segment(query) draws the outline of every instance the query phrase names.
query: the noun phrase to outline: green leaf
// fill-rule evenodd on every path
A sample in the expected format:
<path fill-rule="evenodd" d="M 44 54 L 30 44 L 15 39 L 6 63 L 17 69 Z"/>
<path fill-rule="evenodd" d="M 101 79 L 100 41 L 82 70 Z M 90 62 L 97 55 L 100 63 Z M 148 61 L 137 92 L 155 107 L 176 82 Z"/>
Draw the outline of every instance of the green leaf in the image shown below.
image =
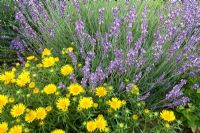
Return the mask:
<path fill-rule="evenodd" d="M 200 92 L 200 88 L 198 88 L 197 91 L 198 95 Z"/>

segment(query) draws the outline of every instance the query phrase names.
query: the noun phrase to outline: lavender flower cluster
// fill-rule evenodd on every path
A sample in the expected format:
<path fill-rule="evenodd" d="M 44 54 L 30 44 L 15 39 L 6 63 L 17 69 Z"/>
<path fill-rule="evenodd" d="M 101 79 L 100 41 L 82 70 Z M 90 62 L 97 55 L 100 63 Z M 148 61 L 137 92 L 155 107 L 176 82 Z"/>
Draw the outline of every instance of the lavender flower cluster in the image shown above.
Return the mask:
<path fill-rule="evenodd" d="M 157 86 L 162 85 L 163 87 L 167 87 L 166 98 L 162 101 L 169 102 L 167 106 L 177 106 L 185 103 L 189 101 L 189 99 L 183 95 L 181 89 L 187 83 L 184 79 L 179 83 L 173 87 L 174 84 L 162 84 L 168 81 L 170 76 L 177 77 L 184 74 L 194 75 L 199 74 L 200 66 L 200 57 L 197 49 L 199 49 L 200 35 L 199 25 L 200 19 L 200 4 L 195 0 L 186 0 L 182 3 L 178 1 L 171 3 L 169 2 L 166 8 L 170 12 L 166 15 L 160 15 L 157 28 L 155 33 L 149 32 L 151 27 L 148 27 L 148 6 L 144 7 L 141 14 L 138 18 L 137 9 L 134 5 L 126 4 L 128 11 L 125 16 L 121 16 L 120 12 L 122 11 L 119 5 L 112 8 L 113 19 L 106 31 L 102 31 L 101 27 L 103 27 L 106 21 L 105 12 L 105 8 L 98 9 L 97 22 L 99 28 L 97 28 L 96 36 L 89 31 L 91 27 L 88 27 L 87 21 L 85 17 L 81 16 L 82 6 L 87 6 L 88 1 L 84 0 L 83 3 L 77 0 L 68 1 L 64 0 L 59 1 L 55 0 L 50 4 L 48 2 L 46 7 L 38 0 L 32 0 L 30 1 L 22 0 L 15 1 L 19 6 L 16 12 L 16 17 L 23 30 L 20 30 L 26 39 L 34 40 L 45 40 L 43 37 L 47 34 L 54 40 L 56 27 L 60 26 L 58 21 L 62 19 L 71 28 L 61 27 L 69 31 L 75 44 L 78 54 L 71 52 L 68 53 L 76 70 L 82 72 L 83 76 L 81 80 L 82 85 L 85 87 L 90 86 L 92 89 L 113 77 L 118 84 L 122 91 L 125 88 L 130 88 L 131 85 L 136 84 L 141 88 L 141 96 L 137 100 L 145 100 L 151 97 L 151 92 L 157 89 Z M 140 22 L 141 35 L 135 38 L 134 27 L 136 21 Z M 22 51 L 23 47 L 19 40 L 13 40 L 12 47 L 18 50 Z M 85 65 L 80 69 L 77 66 L 78 60 L 77 56 L 81 57 Z M 58 20 L 51 14 L 49 14 L 48 9 L 54 10 L 58 12 Z M 74 12 L 71 13 L 68 5 L 73 5 L 76 12 L 77 16 L 73 18 Z M 154 34 L 153 42 L 146 47 L 149 42 L 148 37 L 149 34 Z M 75 75 L 69 75 L 73 83 L 77 81 Z M 37 26 L 37 30 L 32 28 L 29 23 L 30 21 Z M 125 78 L 129 78 L 130 82 L 126 84 L 120 76 Z M 30 7 L 28 10 L 29 14 L 24 13 L 25 7 Z M 54 27 L 44 24 L 46 23 L 53 23 Z M 64 89 L 64 85 L 61 82 L 60 87 Z M 154 74 L 158 74 L 155 78 Z M 53 8 L 49 7 L 52 4 Z"/>

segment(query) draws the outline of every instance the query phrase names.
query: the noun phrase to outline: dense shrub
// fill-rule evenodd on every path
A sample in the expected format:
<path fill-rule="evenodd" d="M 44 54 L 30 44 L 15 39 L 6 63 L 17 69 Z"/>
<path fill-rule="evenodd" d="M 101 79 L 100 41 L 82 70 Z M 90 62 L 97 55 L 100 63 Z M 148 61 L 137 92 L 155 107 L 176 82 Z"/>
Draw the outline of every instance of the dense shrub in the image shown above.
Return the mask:
<path fill-rule="evenodd" d="M 148 104 L 153 108 L 171 107 L 186 103 L 189 99 L 186 97 L 181 97 L 182 94 L 180 89 L 185 85 L 187 81 L 183 79 L 176 85 L 177 81 L 182 74 L 187 73 L 189 69 L 194 69 L 198 66 L 198 62 L 193 61 L 199 58 L 196 54 L 198 47 L 196 47 L 199 41 L 198 35 L 199 35 L 198 25 L 199 15 L 199 5 L 195 0 L 190 1 L 169 3 L 160 11 L 161 16 L 151 8 L 156 8 L 160 6 L 157 1 L 145 3 L 146 2 L 131 1 L 126 3 L 111 1 L 103 2 L 89 2 L 85 1 L 81 2 L 74 0 L 69 2 L 63 1 L 47 1 L 43 2 L 33 1 L 18 1 L 19 8 L 16 12 L 16 18 L 22 26 L 18 28 L 24 38 L 22 42 L 18 38 L 13 41 L 13 47 L 21 51 L 28 51 L 32 53 L 38 53 L 40 49 L 45 47 L 52 48 L 58 53 L 64 46 L 68 47 L 74 45 L 77 50 L 77 55 L 71 54 L 72 58 L 78 58 L 79 62 L 84 63 L 83 76 L 81 83 L 85 88 L 89 82 L 89 86 L 93 88 L 104 81 L 115 83 L 114 86 L 120 90 L 129 89 L 130 84 L 137 84 L 141 89 L 142 100 L 148 99 Z M 103 6 L 108 2 L 108 6 Z M 157 13 L 158 17 L 151 17 L 156 15 Z M 109 13 L 112 9 L 112 15 Z M 125 78 L 128 82 L 124 82 Z M 73 61 L 75 66 L 76 61 Z M 151 10 L 148 10 L 149 6 Z"/>
<path fill-rule="evenodd" d="M 53 106 L 55 116 L 51 119 L 47 118 L 46 124 L 52 124 L 52 128 L 48 125 L 38 129 L 39 132 L 49 131 L 55 128 L 61 128 L 73 132 L 81 131 L 85 132 L 88 127 L 95 129 L 96 120 L 100 119 L 104 121 L 106 117 L 107 123 L 111 123 L 112 114 L 107 113 L 106 110 L 115 101 L 113 105 L 117 106 L 123 111 L 119 111 L 115 121 L 109 127 L 110 131 L 115 132 L 129 132 L 133 130 L 137 132 L 149 130 L 156 132 L 174 132 L 180 122 L 170 125 L 161 121 L 159 117 L 155 117 L 155 111 L 159 111 L 165 108 L 174 108 L 181 105 L 184 105 L 190 101 L 190 96 L 183 92 L 181 89 L 189 84 L 187 77 L 191 74 L 199 70 L 200 62 L 199 50 L 200 32 L 199 27 L 200 15 L 200 6 L 198 2 L 194 0 L 190 0 L 169 2 L 163 7 L 161 1 L 154 1 L 150 0 L 146 1 L 89 1 L 85 0 L 81 1 L 76 0 L 68 1 L 49 0 L 43 1 L 33 0 L 29 1 L 23 0 L 18 0 L 16 10 L 16 19 L 19 23 L 18 32 L 20 33 L 11 43 L 11 47 L 16 50 L 19 60 L 24 67 L 17 70 L 13 69 L 7 72 L 2 72 L 1 79 L 7 86 L 2 85 L 2 94 L 8 97 L 12 90 L 14 95 L 18 85 L 19 89 L 15 96 L 10 96 L 16 98 L 17 94 L 24 95 L 17 100 L 16 104 L 23 103 L 20 107 L 24 108 L 28 107 L 33 111 L 40 107 Z M 70 104 L 69 113 L 60 113 L 59 108 L 56 104 L 58 97 L 65 97 L 64 101 L 67 108 Z M 70 85 L 79 86 L 73 89 L 79 88 L 83 95 L 79 97 L 63 96 L 70 93 Z M 135 119 L 139 114 L 141 122 L 130 122 L 130 115 L 124 116 L 123 110 L 136 111 Z M 173 112 L 163 111 L 161 114 L 161 118 L 167 121 L 174 121 L 175 117 Z M 98 86 L 109 94 L 104 99 L 99 101 L 95 93 L 98 91 Z M 96 109 L 91 108 L 91 112 L 82 112 L 80 102 L 88 105 L 92 105 L 97 102 L 100 105 L 94 104 Z M 41 95 L 34 95 L 31 90 L 26 89 L 28 84 L 34 88 L 36 83 L 36 92 L 41 91 Z M 16 116 L 11 112 L 11 116 L 4 112 L 3 116 L 9 116 L 8 120 Z M 38 120 L 32 127 L 35 131 Z M 12 110 L 13 106 L 8 104 L 7 108 Z M 34 59 L 39 58 L 35 62 L 29 61 Z M 60 88 L 68 88 L 58 90 L 58 83 Z M 107 88 L 112 85 L 112 91 Z M 64 78 L 60 73 L 68 76 Z M 144 116 L 145 112 L 151 114 Z M 51 51 L 56 57 L 52 57 Z M 80 127 L 82 123 L 87 124 Z M 59 56 L 61 52 L 64 56 Z M 26 55 L 31 55 L 26 59 Z M 167 118 L 163 117 L 166 113 Z M 56 122 L 55 117 L 59 119 Z M 50 95 L 54 93 L 57 95 Z M 26 100 L 27 97 L 31 99 Z"/>

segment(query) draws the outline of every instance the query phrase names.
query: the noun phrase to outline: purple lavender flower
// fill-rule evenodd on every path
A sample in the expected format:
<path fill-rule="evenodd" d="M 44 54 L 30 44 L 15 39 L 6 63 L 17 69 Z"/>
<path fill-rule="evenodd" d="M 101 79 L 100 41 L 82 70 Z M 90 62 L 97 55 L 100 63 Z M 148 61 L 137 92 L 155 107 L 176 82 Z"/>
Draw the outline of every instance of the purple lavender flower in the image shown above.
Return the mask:
<path fill-rule="evenodd" d="M 193 86 L 193 90 L 194 88 L 195 90 L 199 88 L 200 87 L 199 83 L 195 83 Z"/>
<path fill-rule="evenodd" d="M 74 65 L 75 69 L 77 69 L 77 59 L 75 54 L 73 53 L 75 52 L 69 51 L 67 52 L 70 57 L 71 57 L 73 65 Z"/>
<path fill-rule="evenodd" d="M 24 16 L 21 11 L 17 10 L 16 9 L 15 18 L 23 27 L 23 29 L 22 29 L 24 32 L 24 36 L 27 37 L 32 37 L 37 41 L 38 41 L 38 37 L 37 37 L 36 33 L 26 21 L 25 17 Z"/>
<path fill-rule="evenodd" d="M 54 38 L 55 34 L 54 29 L 50 29 L 49 32 L 50 38 Z"/>
<path fill-rule="evenodd" d="M 79 0 L 72 0 L 73 4 L 73 5 L 75 8 L 78 14 L 80 14 L 80 5 Z"/>
<path fill-rule="evenodd" d="M 81 81 L 82 86 L 85 88 L 86 88 L 87 84 L 87 82 L 88 78 L 84 77 L 83 77 Z"/>
<path fill-rule="evenodd" d="M 142 96 L 141 96 L 136 100 L 140 101 L 143 101 L 147 99 L 150 95 L 150 92 L 148 92 Z"/>
<path fill-rule="evenodd" d="M 42 18 L 46 21 L 49 19 L 47 13 L 45 12 L 45 8 L 44 8 L 39 0 L 33 0 L 34 4 L 36 7 L 38 11 L 38 12 L 42 17 Z"/>
<path fill-rule="evenodd" d="M 60 82 L 59 84 L 59 88 L 64 90 L 66 87 L 64 83 Z"/>
<path fill-rule="evenodd" d="M 102 23 L 103 25 L 104 20 L 103 22 L 104 12 L 104 10 L 106 9 L 102 8 L 100 9 L 99 10 L 99 17 L 98 18 L 100 26 Z"/>
<path fill-rule="evenodd" d="M 99 66 L 96 70 L 95 75 L 96 73 L 97 82 L 100 84 L 102 84 L 104 78 L 104 74 L 103 70 L 101 66 Z"/>
<path fill-rule="evenodd" d="M 130 27 L 127 27 L 127 41 L 129 48 L 130 46 L 130 45 L 133 41 L 133 37 L 132 32 Z"/>
<path fill-rule="evenodd" d="M 118 36 L 118 35 L 120 32 L 121 24 L 121 20 L 119 18 L 118 13 L 118 9 L 116 6 L 114 9 L 113 7 L 113 12 L 114 18 L 113 22 L 110 27 L 110 36 Z"/>
<path fill-rule="evenodd" d="M 118 14 L 119 8 L 118 7 L 114 7 L 113 9 L 112 7 L 112 12 L 114 17 L 117 18 L 119 17 L 119 12 Z"/>
<path fill-rule="evenodd" d="M 83 34 L 84 30 L 84 24 L 82 20 L 80 18 L 76 23 L 76 29 L 75 27 L 77 35 L 80 36 Z"/>
<path fill-rule="evenodd" d="M 92 89 L 94 89 L 97 85 L 97 79 L 98 81 L 97 76 L 95 73 L 91 73 L 89 79 L 89 83 Z"/>
<path fill-rule="evenodd" d="M 135 84 L 140 80 L 142 76 L 142 72 L 139 72 L 139 73 L 135 75 L 135 79 L 133 80 L 133 84 Z"/>
<path fill-rule="evenodd" d="M 106 76 L 107 76 L 113 72 L 115 69 L 119 74 L 124 72 L 125 70 L 124 66 L 123 65 L 123 57 L 124 59 L 123 55 L 123 51 L 120 49 L 115 49 L 114 51 L 115 57 L 114 61 L 111 61 L 106 70 L 107 71 Z"/>
<path fill-rule="evenodd" d="M 28 4 L 28 9 L 30 13 L 32 19 L 35 23 L 39 23 L 39 16 L 37 12 L 37 9 L 33 6 L 34 4 L 32 0 L 28 1 L 28 2 L 27 6 Z"/>
<path fill-rule="evenodd" d="M 147 34 L 147 9 L 145 6 L 142 13 L 142 26 L 141 24 L 142 34 L 143 38 L 146 38 Z"/>
<path fill-rule="evenodd" d="M 91 44 L 94 46 L 96 45 L 96 40 L 87 33 L 83 33 L 83 35 L 90 43 Z"/>
<path fill-rule="evenodd" d="M 17 56 L 19 61 L 24 65 L 26 62 L 19 52 L 17 52 Z"/>
<path fill-rule="evenodd" d="M 21 53 L 23 53 L 25 50 L 24 44 L 23 43 L 19 37 L 17 37 L 13 39 L 10 44 L 11 48 Z"/>
<path fill-rule="evenodd" d="M 126 16 L 126 20 L 128 23 L 129 27 L 132 27 L 132 23 L 134 22 L 136 15 L 136 11 L 135 6 L 132 6 L 129 12 L 128 13 L 127 18 Z"/>
<path fill-rule="evenodd" d="M 157 85 L 158 84 L 162 83 L 166 75 L 165 73 L 162 73 L 158 78 L 156 81 Z"/>
<path fill-rule="evenodd" d="M 66 8 L 67 5 L 66 0 L 61 0 L 60 2 L 60 6 L 61 14 L 64 15 Z"/>
<path fill-rule="evenodd" d="M 187 97 L 183 97 L 173 102 L 168 105 L 170 107 L 176 107 L 182 105 L 184 105 L 190 101 L 191 100 Z"/>
<path fill-rule="evenodd" d="M 120 91 L 121 90 L 124 90 L 126 88 L 126 84 L 123 82 L 121 82 L 119 86 Z"/>
<path fill-rule="evenodd" d="M 181 89 L 187 82 L 187 80 L 182 79 L 180 83 L 174 86 L 172 90 L 167 94 L 165 100 L 169 100 L 176 99 L 182 95 L 183 93 L 182 94 Z"/>
<path fill-rule="evenodd" d="M 109 41 L 109 35 L 107 34 L 106 33 L 102 40 L 101 44 L 103 48 L 103 54 L 104 52 L 103 56 L 105 57 L 105 54 L 106 56 L 109 51 L 112 45 L 111 44 Z"/>
<path fill-rule="evenodd" d="M 71 72 L 70 77 L 72 83 L 76 83 L 77 82 L 76 77 L 74 73 L 72 73 Z"/>
<path fill-rule="evenodd" d="M 130 91 L 132 88 L 133 84 L 131 83 L 129 84 L 127 84 L 126 87 L 126 91 Z"/>

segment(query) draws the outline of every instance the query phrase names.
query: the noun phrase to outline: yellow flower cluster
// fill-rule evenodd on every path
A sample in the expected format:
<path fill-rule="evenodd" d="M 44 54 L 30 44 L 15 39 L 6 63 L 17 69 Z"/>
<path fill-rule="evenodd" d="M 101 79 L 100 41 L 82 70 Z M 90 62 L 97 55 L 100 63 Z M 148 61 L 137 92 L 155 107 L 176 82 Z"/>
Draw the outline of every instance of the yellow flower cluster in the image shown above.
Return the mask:
<path fill-rule="evenodd" d="M 122 106 L 126 104 L 126 101 L 124 100 L 119 100 L 118 98 L 114 97 L 112 99 L 111 97 L 111 101 L 110 99 L 107 103 L 110 107 L 112 109 L 117 110 L 121 108 Z"/>
<path fill-rule="evenodd" d="M 54 66 L 56 63 L 57 61 L 58 63 L 59 59 L 60 58 L 51 56 L 51 50 L 50 50 L 46 48 L 45 48 L 42 53 L 42 63 L 40 63 L 36 66 L 40 68 L 41 67 L 48 68 Z"/>
<path fill-rule="evenodd" d="M 29 83 L 30 81 L 30 72 L 26 71 L 23 71 L 18 77 L 16 81 L 17 85 L 21 87 L 22 87 Z"/>
<path fill-rule="evenodd" d="M 87 122 L 86 127 L 88 132 L 94 132 L 95 130 L 99 130 L 101 132 L 108 132 L 109 130 L 107 123 L 108 122 L 104 119 L 103 115 L 99 114 L 101 115 L 97 115 L 99 116 L 95 119 Z"/>
<path fill-rule="evenodd" d="M 58 58 L 55 58 L 51 56 L 49 57 L 47 57 L 43 58 L 42 63 L 44 68 L 48 68 L 54 66 L 55 64 L 58 60 Z"/>
<path fill-rule="evenodd" d="M 11 71 L 6 71 L 4 74 L 0 75 L 0 81 L 4 82 L 5 86 L 6 85 L 13 82 L 14 79 L 15 81 L 15 73 L 16 69 L 12 69 Z"/>

